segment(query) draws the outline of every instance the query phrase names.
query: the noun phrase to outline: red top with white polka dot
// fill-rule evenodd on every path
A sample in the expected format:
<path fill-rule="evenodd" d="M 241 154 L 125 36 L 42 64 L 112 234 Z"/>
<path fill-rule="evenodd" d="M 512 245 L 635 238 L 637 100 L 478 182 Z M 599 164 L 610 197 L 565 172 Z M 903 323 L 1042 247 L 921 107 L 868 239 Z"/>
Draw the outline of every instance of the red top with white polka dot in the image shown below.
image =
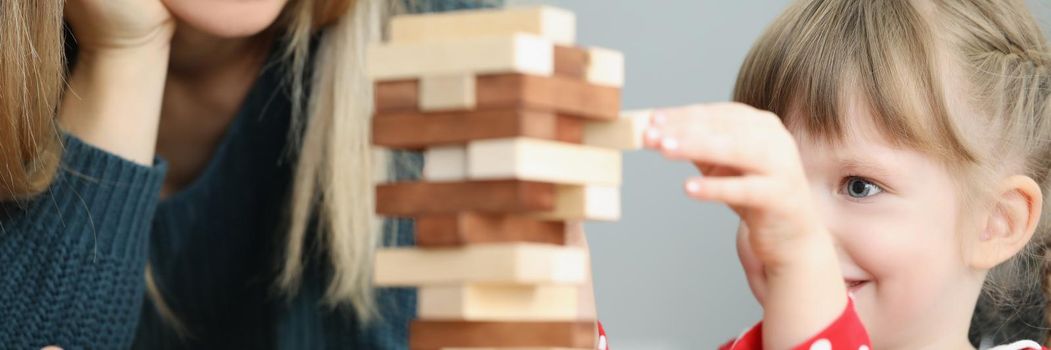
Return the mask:
<path fill-rule="evenodd" d="M 837 320 L 813 337 L 793 348 L 793 350 L 816 350 L 849 349 L 869 350 L 872 346 L 868 335 L 856 312 L 851 299 L 844 311 Z M 762 350 L 762 323 L 759 323 L 736 339 L 721 346 L 719 350 Z M 994 347 L 988 350 L 1050 350 L 1031 340 L 1024 340 L 1010 344 Z"/>

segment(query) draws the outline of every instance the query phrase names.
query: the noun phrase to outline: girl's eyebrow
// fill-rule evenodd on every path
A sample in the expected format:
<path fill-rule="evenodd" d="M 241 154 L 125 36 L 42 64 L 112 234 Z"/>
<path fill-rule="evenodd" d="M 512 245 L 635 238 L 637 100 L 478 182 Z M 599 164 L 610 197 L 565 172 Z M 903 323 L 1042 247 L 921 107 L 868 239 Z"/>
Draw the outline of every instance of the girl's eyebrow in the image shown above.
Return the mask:
<path fill-rule="evenodd" d="M 893 167 L 875 158 L 870 158 L 852 157 L 839 160 L 839 168 L 843 171 L 860 175 L 882 179 L 890 178 L 894 173 L 901 173 L 902 168 L 897 171 L 893 171 Z"/>

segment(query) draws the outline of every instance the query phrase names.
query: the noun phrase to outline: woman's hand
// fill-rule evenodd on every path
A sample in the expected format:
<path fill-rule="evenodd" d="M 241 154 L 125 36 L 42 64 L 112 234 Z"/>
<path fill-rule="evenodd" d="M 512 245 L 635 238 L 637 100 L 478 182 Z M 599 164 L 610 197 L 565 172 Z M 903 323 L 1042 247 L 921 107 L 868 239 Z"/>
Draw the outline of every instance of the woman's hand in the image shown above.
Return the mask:
<path fill-rule="evenodd" d="M 71 25 L 81 50 L 114 49 L 122 49 L 140 47 L 153 41 L 169 41 L 175 25 L 171 15 L 160 0 L 68 0 L 65 9 L 65 18 Z"/>
<path fill-rule="evenodd" d="M 739 230 L 743 263 L 748 266 L 751 259 L 757 260 L 762 269 L 764 290 L 758 291 L 764 308 L 764 349 L 786 349 L 806 340 L 823 329 L 839 316 L 846 304 L 846 292 L 832 239 L 819 219 L 794 139 L 776 115 L 738 103 L 708 104 L 655 111 L 645 137 L 646 146 L 660 151 L 668 158 L 693 162 L 703 175 L 690 179 L 685 184 L 687 193 L 696 199 L 722 202 L 730 206 L 741 218 L 744 226 Z"/>
<path fill-rule="evenodd" d="M 175 22 L 160 0 L 69 0 L 64 14 L 70 23 L 79 46 L 77 61 L 69 81 L 69 89 L 64 96 L 59 117 L 60 124 L 66 131 L 103 150 L 143 165 L 151 164 L 154 156 L 164 88 L 166 81 L 171 39 L 175 29 Z"/>

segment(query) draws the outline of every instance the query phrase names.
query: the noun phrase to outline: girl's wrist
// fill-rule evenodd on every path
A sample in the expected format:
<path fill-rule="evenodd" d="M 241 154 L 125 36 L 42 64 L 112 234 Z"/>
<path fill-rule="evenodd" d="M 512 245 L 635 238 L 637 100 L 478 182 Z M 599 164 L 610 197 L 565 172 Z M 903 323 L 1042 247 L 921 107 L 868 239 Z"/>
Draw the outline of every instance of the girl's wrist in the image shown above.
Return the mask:
<path fill-rule="evenodd" d="M 782 262 L 773 266 L 764 266 L 767 291 L 763 304 L 764 312 L 764 323 L 771 327 L 764 327 L 764 344 L 774 348 L 789 348 L 802 342 L 831 324 L 843 311 L 847 303 L 847 291 L 831 236 L 823 230 L 802 237 L 786 247 L 786 253 Z"/>
<path fill-rule="evenodd" d="M 837 265 L 838 262 L 834 248 L 834 243 L 829 233 L 823 229 L 819 229 L 782 243 L 781 250 L 775 259 L 763 263 L 768 277 L 775 277 L 779 275 L 789 275 L 800 272 L 812 271 L 815 266 Z"/>

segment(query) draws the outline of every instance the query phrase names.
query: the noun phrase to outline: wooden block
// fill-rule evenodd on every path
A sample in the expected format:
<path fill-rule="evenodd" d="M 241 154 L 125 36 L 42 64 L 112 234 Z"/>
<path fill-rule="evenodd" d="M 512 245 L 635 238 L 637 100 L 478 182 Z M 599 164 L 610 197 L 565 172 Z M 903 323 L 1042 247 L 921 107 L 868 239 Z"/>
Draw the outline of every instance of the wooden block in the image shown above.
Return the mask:
<path fill-rule="evenodd" d="M 492 74 L 476 76 L 476 110 L 513 109 L 546 110 L 584 118 L 602 120 L 615 120 L 619 117 L 620 89 L 614 87 L 591 84 L 585 81 L 557 76 L 540 76 L 521 74 Z M 377 114 L 420 111 L 417 78 L 399 81 L 381 82 L 376 84 L 375 93 L 375 109 Z"/>
<path fill-rule="evenodd" d="M 578 118 L 544 111 L 512 110 L 466 111 L 435 113 L 401 113 L 376 115 L 372 120 L 372 141 L 374 145 L 390 148 L 419 150 L 427 147 L 458 144 L 465 144 L 470 141 L 477 140 L 516 137 L 525 137 L 574 143 L 582 143 L 584 121 Z"/>
<path fill-rule="evenodd" d="M 554 75 L 584 81 L 593 84 L 603 86 L 618 88 L 622 87 L 624 83 L 624 57 L 621 52 L 597 47 L 586 48 L 566 46 L 554 46 Z"/>
<path fill-rule="evenodd" d="M 520 74 L 479 75 L 477 85 L 486 87 L 487 91 L 480 91 L 478 98 L 478 106 L 510 106 L 533 107 L 552 110 L 586 118 L 612 120 L 619 116 L 620 90 L 616 88 L 590 84 L 586 82 L 560 77 L 545 77 Z"/>
<path fill-rule="evenodd" d="M 580 284 L 586 281 L 588 274 L 588 258 L 583 248 L 531 243 L 502 243 L 498 244 L 480 244 L 451 248 L 402 248 L 380 249 L 376 255 L 374 273 L 375 285 L 396 287 L 463 284 L 474 283 L 499 284 Z"/>
<path fill-rule="evenodd" d="M 548 243 L 560 245 L 565 244 L 565 222 L 545 221 L 532 218 L 510 215 L 463 212 L 462 213 L 426 215 L 415 218 L 415 229 L 416 245 L 422 247 L 436 247 L 486 243 L 519 242 Z"/>
<path fill-rule="evenodd" d="M 425 76 L 420 79 L 420 109 L 424 111 L 433 111 L 467 109 L 473 109 L 476 103 L 475 99 L 476 95 L 475 86 L 476 81 L 473 74 L 460 74 Z"/>
<path fill-rule="evenodd" d="M 475 180 L 513 179 L 564 184 L 575 184 L 582 185 L 591 184 L 615 186 L 621 184 L 621 153 L 617 151 L 583 145 L 579 145 L 520 137 L 516 138 L 474 141 L 468 144 L 467 149 L 468 178 Z"/>
<path fill-rule="evenodd" d="M 379 82 L 374 83 L 374 103 L 375 119 L 381 115 L 402 112 L 420 114 L 419 101 L 419 79 Z M 477 81 L 476 83 L 476 92 L 477 90 Z"/>
<path fill-rule="evenodd" d="M 588 70 L 590 58 L 590 54 L 588 50 L 577 47 L 557 45 L 554 48 L 554 75 L 581 80 L 586 80 L 588 76 Z"/>
<path fill-rule="evenodd" d="M 451 74 L 521 73 L 543 76 L 552 76 L 554 69 L 554 51 L 552 42 L 537 36 L 519 33 L 510 35 L 482 37 L 443 42 L 394 43 L 369 47 L 367 57 L 369 74 L 372 79 L 379 81 L 418 78 L 427 76 Z"/>
<path fill-rule="evenodd" d="M 555 208 L 547 212 L 529 214 L 533 217 L 544 220 L 582 220 L 615 221 L 620 218 L 621 201 L 619 188 L 602 186 L 582 186 L 562 185 L 557 188 L 557 196 L 555 202 Z"/>
<path fill-rule="evenodd" d="M 628 111 L 622 112 L 622 116 L 618 120 L 610 122 L 603 122 L 595 121 L 586 123 L 584 130 L 584 143 L 592 146 L 617 149 L 622 150 L 634 150 L 641 149 L 643 145 L 643 133 L 648 126 L 651 113 L 648 109 L 641 111 Z"/>
<path fill-rule="evenodd" d="M 555 208 L 556 187 L 552 184 L 523 181 L 474 181 L 472 182 L 399 182 L 377 185 L 376 190 L 376 206 L 377 214 L 388 216 L 412 217 L 424 214 L 437 214 L 470 211 L 505 213 L 545 212 Z"/>
<path fill-rule="evenodd" d="M 467 152 L 465 146 L 452 145 L 454 146 L 440 146 L 427 149 L 424 153 L 423 180 L 434 182 L 449 181 L 463 181 L 467 179 Z"/>
<path fill-rule="evenodd" d="M 474 75 L 461 72 L 457 73 L 433 76 L 424 76 L 419 79 L 419 88 L 418 96 L 420 110 L 427 111 L 456 110 L 473 109 L 476 102 L 474 93 L 476 89 Z M 588 80 L 591 69 L 592 50 L 566 46 L 555 46 L 554 51 L 554 74 L 568 78 L 579 80 Z"/>
<path fill-rule="evenodd" d="M 586 80 L 594 84 L 615 87 L 622 87 L 624 83 L 624 58 L 622 53 L 617 51 L 601 48 L 594 47 L 587 50 L 589 57 L 589 63 L 587 67 Z"/>
<path fill-rule="evenodd" d="M 435 350 L 452 347 L 548 347 L 593 348 L 596 342 L 596 332 L 595 321 L 528 322 L 481 322 L 459 321 L 431 321 L 415 320 L 410 327 L 410 350 Z"/>
<path fill-rule="evenodd" d="M 418 318 L 429 320 L 501 321 L 567 321 L 584 320 L 585 315 L 581 315 L 578 303 L 579 287 L 570 285 L 515 286 L 497 285 L 460 285 L 458 286 L 426 286 L 418 289 Z"/>
<path fill-rule="evenodd" d="M 570 45 L 575 42 L 576 26 L 575 16 L 572 12 L 548 6 L 527 7 L 491 10 L 456 11 L 437 14 L 433 13 L 414 15 L 405 15 L 394 17 L 390 24 L 390 42 L 400 42 L 441 41 L 518 33 L 531 33 L 548 39 L 556 43 Z"/>

